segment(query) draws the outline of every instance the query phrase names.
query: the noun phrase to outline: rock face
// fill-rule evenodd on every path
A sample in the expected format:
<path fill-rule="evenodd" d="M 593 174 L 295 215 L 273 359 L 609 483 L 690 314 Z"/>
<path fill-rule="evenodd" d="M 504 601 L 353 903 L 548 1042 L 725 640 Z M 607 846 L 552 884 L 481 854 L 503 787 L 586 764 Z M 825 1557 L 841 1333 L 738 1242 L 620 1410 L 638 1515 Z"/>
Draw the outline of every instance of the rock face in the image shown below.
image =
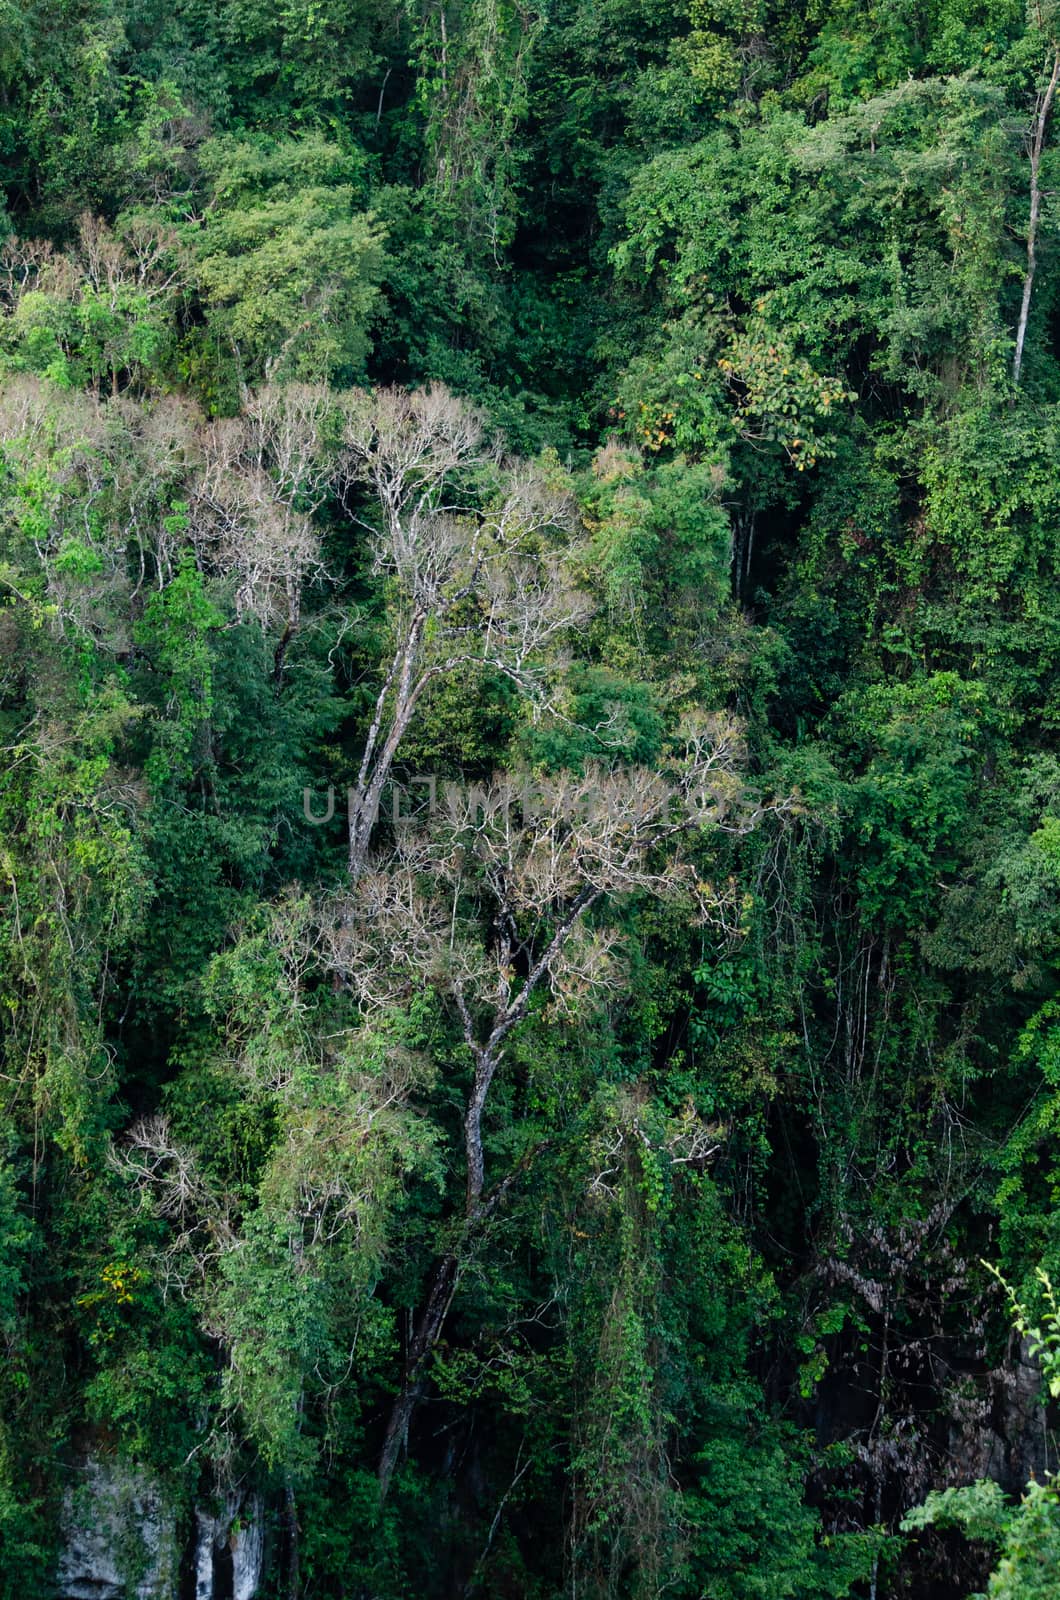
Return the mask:
<path fill-rule="evenodd" d="M 233 1600 L 254 1600 L 261 1580 L 264 1562 L 264 1509 L 259 1497 L 232 1494 L 227 1497 L 220 1513 L 216 1515 L 197 1510 L 194 1563 L 196 1600 L 220 1600 L 228 1595 Z"/>
<path fill-rule="evenodd" d="M 76 1468 L 63 1500 L 61 1552 L 56 1575 L 56 1600 L 177 1600 L 178 1595 L 194 1592 L 195 1600 L 255 1600 L 262 1580 L 265 1553 L 264 1506 L 259 1496 L 230 1493 L 216 1512 L 196 1509 L 192 1545 L 182 1547 L 176 1507 L 168 1500 L 159 1482 L 145 1471 L 121 1462 L 91 1455 Z"/>
<path fill-rule="evenodd" d="M 179 1553 L 175 1511 L 168 1505 L 158 1484 L 146 1474 L 125 1464 L 92 1457 L 77 1469 L 63 1500 L 63 1539 L 57 1575 L 57 1600 L 174 1600 L 179 1588 Z"/>
<path fill-rule="evenodd" d="M 1042 1402 L 1042 1374 L 1028 1338 L 1013 1343 L 1007 1362 L 988 1376 L 986 1392 L 980 1404 L 976 1427 L 951 1432 L 950 1449 L 960 1474 L 956 1481 L 965 1482 L 988 1477 L 997 1480 L 1010 1494 L 1021 1495 L 1032 1475 L 1041 1481 L 1059 1466 L 1053 1445 L 1049 1414 Z"/>

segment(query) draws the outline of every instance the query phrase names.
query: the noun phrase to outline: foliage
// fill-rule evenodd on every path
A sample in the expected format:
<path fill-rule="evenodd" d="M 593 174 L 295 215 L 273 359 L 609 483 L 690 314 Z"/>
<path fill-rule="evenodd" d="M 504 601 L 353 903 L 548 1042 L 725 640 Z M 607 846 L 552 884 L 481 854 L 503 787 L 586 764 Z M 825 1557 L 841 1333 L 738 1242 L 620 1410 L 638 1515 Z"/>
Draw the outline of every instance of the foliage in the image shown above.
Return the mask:
<path fill-rule="evenodd" d="M 210 192 L 210 203 L 195 237 L 198 277 L 209 313 L 208 326 L 219 345 L 232 348 L 240 381 L 252 380 L 267 370 L 271 376 L 324 377 L 359 374 L 367 349 L 366 325 L 373 309 L 382 265 L 382 241 L 371 213 L 354 212 L 357 163 L 338 148 L 312 136 L 280 143 L 222 138 L 203 147 L 199 157 Z"/>
<path fill-rule="evenodd" d="M 903 1528 L 914 1531 L 934 1526 L 960 1528 L 969 1539 L 983 1541 L 997 1548 L 1000 1558 L 987 1583 L 985 1594 L 972 1600 L 1013 1600 L 1047 1595 L 1054 1589 L 1060 1565 L 1060 1502 L 1053 1477 L 1042 1484 L 1032 1479 L 1016 1507 L 1008 1504 L 998 1484 L 988 1479 L 966 1487 L 932 1491 L 922 1506 L 913 1508 L 903 1521 Z M 1032 1354 L 1039 1356 L 1051 1396 L 1060 1393 L 1060 1316 L 1049 1276 L 1039 1269 L 1038 1276 L 1047 1301 L 1043 1327 L 1029 1327 L 1030 1313 L 1004 1281 L 1018 1333 L 1029 1338 Z"/>
<path fill-rule="evenodd" d="M 1055 1462 L 1031 1413 L 1036 1370 L 1054 1397 L 1060 1230 L 1060 635 L 1057 623 L 1057 16 L 1007 0 L 598 0 L 305 3 L 251 0 L 34 0 L 0 9 L 0 1406 L 0 1588 L 33 1600 L 52 1591 L 64 1484 L 87 1457 L 111 1454 L 162 1482 L 182 1518 L 260 1494 L 270 1534 L 263 1594 L 718 1600 L 1044 1594 L 1057 1585 Z M 1011 1339 L 985 1255 L 1013 1282 Z"/>

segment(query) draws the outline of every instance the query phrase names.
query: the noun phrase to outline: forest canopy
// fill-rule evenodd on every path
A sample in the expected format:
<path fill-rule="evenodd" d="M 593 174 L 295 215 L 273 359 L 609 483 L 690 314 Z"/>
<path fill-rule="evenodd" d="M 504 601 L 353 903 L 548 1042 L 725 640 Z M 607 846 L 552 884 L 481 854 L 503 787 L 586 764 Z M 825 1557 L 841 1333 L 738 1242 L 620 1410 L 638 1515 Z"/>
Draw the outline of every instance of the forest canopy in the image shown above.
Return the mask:
<path fill-rule="evenodd" d="M 1060 11 L 1021 0 L 422 0 L 0 0 L 0 1595 L 51 1600 L 354 1600 L 1031 1600 L 1060 1593 L 1060 1488 L 1050 1412 L 1060 1387 L 1060 807 Z"/>

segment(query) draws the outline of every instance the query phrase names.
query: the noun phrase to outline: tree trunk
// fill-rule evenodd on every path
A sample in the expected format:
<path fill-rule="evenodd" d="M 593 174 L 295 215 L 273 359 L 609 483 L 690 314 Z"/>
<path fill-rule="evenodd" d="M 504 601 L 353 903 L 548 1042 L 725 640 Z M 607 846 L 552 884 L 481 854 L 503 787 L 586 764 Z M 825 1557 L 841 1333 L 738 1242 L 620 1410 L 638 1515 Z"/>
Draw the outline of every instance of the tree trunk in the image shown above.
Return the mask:
<path fill-rule="evenodd" d="M 582 915 L 599 897 L 600 891 L 587 884 L 575 897 L 544 953 L 537 959 L 516 999 L 503 1002 L 485 1044 L 475 1044 L 472 1018 L 458 995 L 458 1003 L 464 1023 L 466 1040 L 475 1064 L 474 1082 L 464 1118 L 467 1183 L 464 1224 L 458 1243 L 435 1265 L 424 1309 L 406 1358 L 402 1388 L 391 1411 L 379 1464 L 380 1499 L 384 1499 L 400 1453 L 406 1441 L 409 1424 L 426 1382 L 426 1361 L 439 1339 L 459 1279 L 462 1257 L 470 1240 L 507 1191 L 516 1172 L 512 1171 L 483 1202 L 484 1174 L 481 1121 L 492 1080 L 503 1055 L 504 1041 L 526 1015 L 532 995 L 552 969 L 555 959 Z"/>
<path fill-rule="evenodd" d="M 473 1220 L 482 1195 L 484 1184 L 484 1155 L 482 1146 L 481 1123 L 486 1100 L 500 1057 L 487 1051 L 476 1054 L 474 1085 L 465 1116 L 465 1143 L 467 1167 L 466 1215 L 469 1223 Z"/>
<path fill-rule="evenodd" d="M 300 1567 L 299 1534 L 296 1499 L 293 1487 L 288 1480 L 284 1493 L 284 1519 L 287 1548 L 287 1600 L 299 1600 L 300 1592 Z"/>
<path fill-rule="evenodd" d="M 349 853 L 348 868 L 351 879 L 355 880 L 363 869 L 382 797 L 399 745 L 407 730 L 419 698 L 431 674 L 425 672 L 415 681 L 414 674 L 426 619 L 426 613 L 418 613 L 412 619 L 405 638 L 396 653 L 378 697 L 361 764 L 356 788 L 350 790 L 348 816 Z M 393 688 L 394 702 L 382 748 L 377 751 L 377 744 L 387 722 L 386 706 Z"/>
<path fill-rule="evenodd" d="M 393 1473 L 406 1442 L 411 1417 L 422 1394 L 426 1379 L 425 1364 L 440 1336 L 459 1276 L 459 1263 L 456 1251 L 450 1251 L 436 1262 L 425 1305 L 407 1352 L 401 1390 L 392 1408 L 381 1452 L 378 1472 L 381 1500 L 386 1496 Z"/>
<path fill-rule="evenodd" d="M 1060 47 L 1054 47 L 1051 75 L 1046 89 L 1037 106 L 1030 152 L 1030 214 L 1027 238 L 1027 261 L 1013 363 L 1013 385 L 1017 388 L 1019 383 L 1037 261 L 1037 244 L 1041 204 L 1040 167 L 1046 128 L 1060 77 Z"/>
<path fill-rule="evenodd" d="M 278 695 L 283 687 L 287 653 L 294 631 L 294 625 L 289 620 L 274 651 L 273 664 L 273 680 L 275 691 Z"/>

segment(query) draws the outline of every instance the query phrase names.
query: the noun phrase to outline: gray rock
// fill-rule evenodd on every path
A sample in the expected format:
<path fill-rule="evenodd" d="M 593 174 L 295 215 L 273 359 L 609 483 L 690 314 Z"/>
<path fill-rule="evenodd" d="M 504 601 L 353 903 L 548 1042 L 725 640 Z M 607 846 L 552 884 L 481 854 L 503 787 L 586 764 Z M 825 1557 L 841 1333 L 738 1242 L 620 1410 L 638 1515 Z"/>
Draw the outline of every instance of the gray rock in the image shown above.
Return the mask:
<path fill-rule="evenodd" d="M 236 1600 L 256 1600 L 263 1576 L 265 1553 L 264 1506 L 260 1496 L 232 1490 L 216 1512 L 196 1508 L 194 1548 L 182 1552 L 178 1536 L 178 1512 L 159 1480 L 140 1467 L 90 1453 L 74 1470 L 62 1504 L 60 1556 L 56 1576 L 56 1600 L 176 1600 L 181 1588 L 182 1568 L 191 1563 L 197 1600 L 215 1600 L 222 1592 Z"/>
<path fill-rule="evenodd" d="M 264 1562 L 264 1510 L 260 1497 L 233 1492 L 228 1495 L 220 1512 L 216 1515 L 196 1510 L 195 1564 L 196 1600 L 214 1600 L 219 1588 L 219 1568 L 230 1563 L 232 1600 L 255 1600 L 261 1580 Z"/>
<path fill-rule="evenodd" d="M 121 1462 L 91 1456 L 78 1469 L 64 1496 L 62 1510 L 62 1543 L 57 1575 L 57 1600 L 174 1600 L 179 1587 L 179 1556 L 175 1513 L 157 1481 L 139 1469 Z"/>

